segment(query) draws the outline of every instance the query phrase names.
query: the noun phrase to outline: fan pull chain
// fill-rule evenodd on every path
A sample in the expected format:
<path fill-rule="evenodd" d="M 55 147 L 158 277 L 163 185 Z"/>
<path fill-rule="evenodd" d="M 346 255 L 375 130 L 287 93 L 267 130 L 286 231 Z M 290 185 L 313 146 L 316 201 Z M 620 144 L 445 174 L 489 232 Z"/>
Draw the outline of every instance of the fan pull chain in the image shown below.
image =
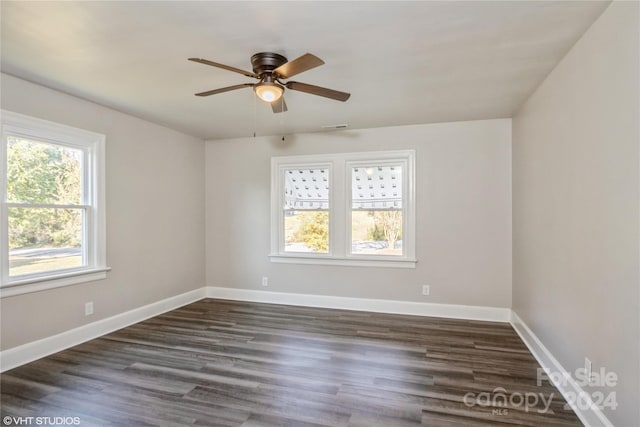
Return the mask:
<path fill-rule="evenodd" d="M 254 110 L 254 121 L 253 119 L 254 127 L 253 137 L 256 138 L 257 120 L 257 96 L 254 94 L 252 94 Z"/>
<path fill-rule="evenodd" d="M 280 116 L 280 126 L 282 135 L 282 141 L 286 140 L 285 139 L 284 134 L 285 127 L 284 126 L 285 112 L 283 111 L 284 107 L 284 96 L 281 96 L 279 100 L 277 100 L 281 103 L 280 108 L 281 113 L 279 114 Z"/>

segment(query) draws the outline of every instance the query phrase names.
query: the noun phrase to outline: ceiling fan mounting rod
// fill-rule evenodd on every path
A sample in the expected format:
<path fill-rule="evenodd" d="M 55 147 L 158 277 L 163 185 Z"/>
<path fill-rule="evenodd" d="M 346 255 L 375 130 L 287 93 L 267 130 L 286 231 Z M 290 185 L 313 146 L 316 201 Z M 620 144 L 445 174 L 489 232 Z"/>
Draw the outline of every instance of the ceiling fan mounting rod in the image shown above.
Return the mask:
<path fill-rule="evenodd" d="M 266 72 L 260 75 L 260 79 L 261 83 L 272 83 L 279 82 L 277 78 L 277 76 L 273 75 L 275 74 L 270 72 Z"/>

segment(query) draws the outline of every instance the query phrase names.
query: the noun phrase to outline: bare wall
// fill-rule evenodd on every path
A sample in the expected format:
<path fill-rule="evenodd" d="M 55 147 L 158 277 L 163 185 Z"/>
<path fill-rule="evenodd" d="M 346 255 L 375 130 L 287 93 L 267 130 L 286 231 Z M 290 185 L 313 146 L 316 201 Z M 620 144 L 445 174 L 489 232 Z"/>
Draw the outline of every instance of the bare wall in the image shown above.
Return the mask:
<path fill-rule="evenodd" d="M 511 119 L 494 120 L 328 132 L 287 136 L 284 142 L 278 136 L 212 141 L 206 143 L 206 205 L 207 285 L 308 294 L 500 307 L 511 307 Z M 270 160 L 271 156 L 390 150 L 416 149 L 417 224 L 416 249 L 418 263 L 416 269 L 372 268 L 283 264 L 271 263 L 268 258 L 270 233 Z M 431 284 L 431 297 L 421 296 L 421 284 Z M 269 276 L 269 288 L 261 288 L 261 276 Z"/>
<path fill-rule="evenodd" d="M 594 370 L 604 368 L 619 375 L 619 386 L 615 389 L 620 407 L 605 413 L 616 426 L 640 425 L 639 403 L 640 399 L 639 237 L 639 116 L 639 2 L 614 2 L 583 36 L 521 109 L 513 120 L 513 255 L 514 269 L 513 308 L 571 374 L 584 365 L 584 356 L 592 360 Z"/>
<path fill-rule="evenodd" d="M 1 108 L 105 134 L 106 147 L 107 261 L 112 270 L 104 280 L 0 299 L 1 319 L 1 346 L 3 350 L 55 334 L 204 286 L 205 282 L 204 232 L 204 141 L 81 99 L 2 74 Z M 84 303 L 94 301 L 95 315 L 84 317 Z"/>

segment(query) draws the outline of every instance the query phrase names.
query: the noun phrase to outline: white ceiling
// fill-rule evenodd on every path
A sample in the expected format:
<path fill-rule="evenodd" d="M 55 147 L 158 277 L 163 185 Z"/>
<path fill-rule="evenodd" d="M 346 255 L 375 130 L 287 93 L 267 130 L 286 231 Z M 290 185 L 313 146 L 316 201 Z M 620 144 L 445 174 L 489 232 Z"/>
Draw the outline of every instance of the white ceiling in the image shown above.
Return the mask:
<path fill-rule="evenodd" d="M 609 2 L 574 1 L 446 2 L 264 2 L 163 1 L 125 2 L 56 1 L 51 2 L 1 1 L 1 65 L 2 71 L 207 139 L 320 131 L 324 125 L 345 124 L 357 128 L 510 117 L 601 13 Z M 251 71 L 250 56 L 259 51 L 273 51 L 292 59 L 309 52 L 321 57 L 327 64 L 296 76 L 294 80 L 349 92 L 352 98 L 344 103 L 289 90 L 285 93 L 289 111 L 275 116 L 268 105 L 256 100 L 251 88 L 200 98 L 193 93 L 255 80 L 231 72 L 187 61 L 188 57 L 200 57 Z"/>

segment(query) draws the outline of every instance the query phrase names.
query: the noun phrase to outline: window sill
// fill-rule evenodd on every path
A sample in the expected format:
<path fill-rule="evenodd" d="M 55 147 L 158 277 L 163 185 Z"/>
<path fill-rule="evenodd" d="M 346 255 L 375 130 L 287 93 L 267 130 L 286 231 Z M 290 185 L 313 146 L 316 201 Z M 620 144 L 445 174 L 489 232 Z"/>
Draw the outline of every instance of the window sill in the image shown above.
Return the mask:
<path fill-rule="evenodd" d="M 351 258 L 340 258 L 318 257 L 314 257 L 306 255 L 285 255 L 273 254 L 269 256 L 271 262 L 276 263 L 301 264 L 320 265 L 346 266 L 353 267 L 372 267 L 395 268 L 415 268 L 418 260 L 405 258 L 399 259 L 373 259 Z"/>
<path fill-rule="evenodd" d="M 54 274 L 47 276 L 13 281 L 0 288 L 0 298 L 8 297 L 51 289 L 93 281 L 104 279 L 106 278 L 106 273 L 112 268 L 106 267 L 79 271 L 69 272 L 61 274 Z"/>

